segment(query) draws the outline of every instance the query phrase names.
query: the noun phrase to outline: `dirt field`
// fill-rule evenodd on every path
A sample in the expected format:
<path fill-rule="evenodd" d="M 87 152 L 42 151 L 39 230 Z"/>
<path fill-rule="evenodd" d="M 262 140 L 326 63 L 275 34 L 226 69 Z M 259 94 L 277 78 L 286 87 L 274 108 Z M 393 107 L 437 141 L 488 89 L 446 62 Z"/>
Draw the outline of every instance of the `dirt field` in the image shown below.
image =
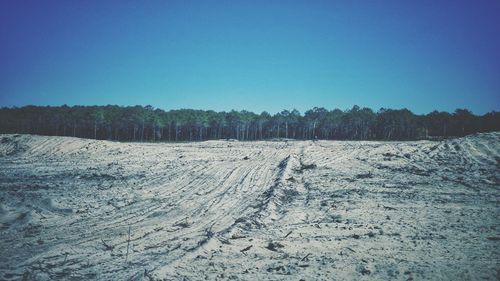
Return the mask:
<path fill-rule="evenodd" d="M 452 280 L 499 280 L 500 273 L 500 133 L 490 133 L 439 142 L 270 141 L 262 142 L 213 141 L 175 144 L 120 143 L 63 137 L 49 137 L 22 135 L 0 135 L 0 280 L 136 280 Z"/>

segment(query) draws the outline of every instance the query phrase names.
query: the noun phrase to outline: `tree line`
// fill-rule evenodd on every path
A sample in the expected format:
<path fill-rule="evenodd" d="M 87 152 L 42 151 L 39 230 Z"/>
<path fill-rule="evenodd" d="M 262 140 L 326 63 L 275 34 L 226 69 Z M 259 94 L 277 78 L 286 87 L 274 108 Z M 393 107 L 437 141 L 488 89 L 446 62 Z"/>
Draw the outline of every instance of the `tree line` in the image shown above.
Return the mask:
<path fill-rule="evenodd" d="M 259 114 L 244 110 L 240 111 L 218 112 L 210 110 L 183 109 L 166 111 L 150 106 L 129 106 L 125 107 L 113 105 L 101 106 L 31 106 L 7 108 L 0 108 L 0 133 L 16 133 L 101 139 L 120 141 L 196 141 L 216 139 L 259 140 L 278 138 L 305 139 L 352 140 L 413 140 L 434 137 L 449 137 L 462 136 L 479 132 L 500 131 L 500 113 L 493 111 L 480 116 L 475 115 L 466 109 L 458 109 L 452 113 L 434 111 L 425 115 L 417 115 L 406 109 L 395 110 L 382 108 L 376 112 L 369 108 L 362 108 L 355 106 L 347 110 L 334 109 L 328 110 L 322 107 L 316 107 L 302 114 L 296 110 L 284 110 L 273 115 L 265 111 Z"/>

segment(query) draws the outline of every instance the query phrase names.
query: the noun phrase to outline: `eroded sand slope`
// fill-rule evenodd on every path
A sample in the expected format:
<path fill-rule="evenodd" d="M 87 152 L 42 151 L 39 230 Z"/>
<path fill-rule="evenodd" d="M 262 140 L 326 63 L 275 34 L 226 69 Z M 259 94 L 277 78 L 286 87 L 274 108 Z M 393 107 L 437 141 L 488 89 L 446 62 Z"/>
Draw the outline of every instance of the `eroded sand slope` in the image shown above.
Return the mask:
<path fill-rule="evenodd" d="M 18 135 L 0 135 L 0 279 L 73 280 L 200 280 L 208 279 L 277 280 L 412 280 L 494 280 L 500 277 L 500 133 L 490 133 L 439 142 L 367 142 L 307 141 L 245 142 L 215 141 L 175 144 L 118 143 L 71 138 Z"/>

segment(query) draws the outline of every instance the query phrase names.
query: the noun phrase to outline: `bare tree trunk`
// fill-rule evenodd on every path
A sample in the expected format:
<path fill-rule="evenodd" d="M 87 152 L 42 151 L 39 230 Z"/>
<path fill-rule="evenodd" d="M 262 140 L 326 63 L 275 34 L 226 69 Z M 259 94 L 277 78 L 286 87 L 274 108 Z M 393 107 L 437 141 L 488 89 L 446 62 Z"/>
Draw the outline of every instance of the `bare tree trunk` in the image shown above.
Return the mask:
<path fill-rule="evenodd" d="M 156 128 L 155 124 L 152 124 L 152 140 L 154 143 L 155 139 L 156 133 Z"/>
<path fill-rule="evenodd" d="M 144 136 L 144 128 L 145 124 L 144 119 L 142 123 L 141 138 L 141 142 L 143 142 Z"/>

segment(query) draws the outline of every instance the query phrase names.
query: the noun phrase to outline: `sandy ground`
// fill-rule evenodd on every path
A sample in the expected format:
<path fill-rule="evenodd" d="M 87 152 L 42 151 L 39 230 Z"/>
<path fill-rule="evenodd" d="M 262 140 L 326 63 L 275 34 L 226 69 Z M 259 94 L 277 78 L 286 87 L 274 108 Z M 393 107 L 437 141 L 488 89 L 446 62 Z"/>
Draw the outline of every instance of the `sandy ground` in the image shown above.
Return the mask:
<path fill-rule="evenodd" d="M 202 280 L 499 280 L 500 273 L 500 132 L 437 142 L 270 141 L 266 142 L 211 141 L 194 143 L 166 144 L 121 143 L 70 138 L 21 135 L 0 135 L 0 280 Z"/>

